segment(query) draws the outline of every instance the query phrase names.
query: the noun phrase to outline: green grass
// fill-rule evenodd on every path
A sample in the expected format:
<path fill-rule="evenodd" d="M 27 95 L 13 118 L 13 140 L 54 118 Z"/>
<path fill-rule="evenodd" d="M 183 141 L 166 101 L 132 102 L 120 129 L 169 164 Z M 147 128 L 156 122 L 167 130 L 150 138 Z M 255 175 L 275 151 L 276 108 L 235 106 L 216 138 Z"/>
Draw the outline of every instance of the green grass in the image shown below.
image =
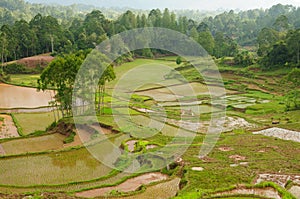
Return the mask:
<path fill-rule="evenodd" d="M 2 159 L 0 163 L 1 167 L 0 184 L 7 185 L 13 185 L 24 186 L 48 184 L 61 184 L 92 179 L 108 174 L 112 170 L 96 160 L 89 153 L 86 149 L 81 149 L 72 151 L 60 153 L 55 153 L 44 155 L 27 156 L 15 158 Z"/>
<path fill-rule="evenodd" d="M 183 179 L 187 180 L 187 184 L 179 193 L 179 198 L 198 198 L 200 193 L 208 193 L 221 189 L 225 189 L 237 184 L 250 184 L 258 173 L 270 173 L 299 174 L 300 168 L 300 144 L 295 142 L 280 140 L 276 138 L 259 135 L 254 135 L 242 128 L 228 133 L 222 134 L 216 146 L 208 156 L 210 161 L 206 162 L 197 158 L 205 136 L 197 134 L 193 142 L 182 157 L 185 163 Z M 0 142 L 2 146 L 8 154 L 30 153 L 48 151 L 42 154 L 36 155 L 32 154 L 1 158 L 0 163 L 0 184 L 17 185 L 21 188 L 0 186 L 0 192 L 11 192 L 58 191 L 71 192 L 105 186 L 119 182 L 132 176 L 131 174 L 119 173 L 111 175 L 112 170 L 94 159 L 85 148 L 71 149 L 65 152 L 50 152 L 49 150 L 62 149 L 64 136 L 57 134 L 53 134 L 36 137 L 31 137 Z M 239 102 L 243 102 L 242 106 L 247 110 L 243 112 L 231 110 L 227 114 L 242 117 L 251 122 L 257 123 L 262 127 L 270 126 L 271 118 L 281 121 L 280 127 L 296 130 L 300 130 L 300 111 L 293 111 L 285 112 L 282 96 L 261 91 L 246 89 L 248 84 L 258 85 L 265 80 L 267 89 L 276 90 L 278 85 L 272 85 L 271 75 L 283 75 L 287 70 L 265 73 L 259 72 L 254 74 L 257 79 L 247 77 L 248 73 L 243 71 L 242 77 L 235 74 L 242 68 L 222 66 L 219 68 L 226 73 L 226 86 L 238 88 L 246 92 L 232 96 L 231 105 L 235 106 Z M 105 110 L 106 115 L 98 116 L 99 122 L 114 129 L 126 131 L 126 135 L 113 140 L 117 146 L 138 132 L 131 132 L 137 125 L 142 133 L 153 133 L 151 137 L 140 140 L 138 154 L 143 152 L 146 145 L 150 143 L 158 145 L 158 149 L 164 148 L 167 153 L 183 148 L 185 137 L 173 137 L 178 129 L 176 126 L 166 124 L 160 129 L 161 133 L 148 127 L 150 119 L 137 111 L 129 109 L 132 119 L 126 123 L 126 128 L 120 127 L 116 124 L 110 105 Z M 44 129 L 54 121 L 52 113 L 29 113 L 14 114 L 25 135 Z M 146 64 L 165 64 L 173 68 L 178 67 L 174 60 L 176 56 L 160 60 L 140 59 L 115 67 L 117 79 L 107 84 L 108 88 L 105 98 L 106 105 L 115 99 L 111 97 L 112 90 L 121 77 L 135 67 Z M 152 196 L 168 198 L 175 196 L 178 189 L 178 179 L 149 186 L 135 195 L 131 195 L 126 198 L 146 198 Z M 149 107 L 156 103 L 150 97 L 137 93 L 132 95 L 131 104 L 137 107 Z M 27 75 L 12 75 L 12 82 L 29 86 L 34 86 L 34 82 L 38 77 Z M 228 156 L 236 154 L 247 157 L 245 162 L 249 162 L 249 166 L 230 167 L 230 164 L 238 163 Z M 199 80 L 199 76 L 193 68 L 187 68 L 181 72 L 189 80 Z M 208 89 L 194 82 L 191 86 L 195 89 L 196 95 L 200 95 Z M 96 148 L 103 154 L 108 154 L 113 150 L 104 143 Z M 118 114 L 126 114 L 127 110 L 122 101 L 117 101 L 118 109 Z M 179 111 L 176 106 L 167 108 L 168 115 L 179 116 Z M 229 199 L 253 199 L 257 197 L 235 196 L 230 196 Z M 233 151 L 224 152 L 217 149 L 224 146 L 231 147 Z M 204 171 L 193 171 L 191 167 L 204 167 Z M 252 100 L 269 100 L 269 103 L 257 103 Z M 209 119 L 210 114 L 201 113 L 201 118 Z M 155 166 L 163 163 L 154 159 L 151 163 Z M 143 89 L 151 89 L 156 85 L 144 85 Z M 160 127 L 162 122 L 154 121 L 155 126 Z M 72 122 L 72 117 L 63 120 Z M 209 111 L 209 107 L 205 107 L 205 113 Z M 257 152 L 264 149 L 265 153 Z M 250 104 L 246 109 L 245 104 Z M 168 89 L 160 89 L 165 92 Z M 46 185 L 43 187 L 34 185 Z M 169 80 L 168 83 L 175 83 Z"/>
<path fill-rule="evenodd" d="M 246 114 L 265 114 L 277 112 L 278 113 L 283 113 L 285 109 L 285 105 L 284 105 L 280 103 L 275 101 L 276 102 L 271 102 L 263 104 L 257 104 L 250 106 L 248 106 L 246 110 Z"/>
<path fill-rule="evenodd" d="M 48 112 L 46 113 L 15 113 L 14 116 L 22 129 L 22 133 L 25 135 L 27 135 L 36 131 L 44 131 L 50 124 L 54 122 L 54 116 L 53 112 Z"/>
<path fill-rule="evenodd" d="M 263 136 L 253 135 L 250 133 L 244 133 L 240 134 L 223 134 L 213 151 L 209 154 L 210 162 L 204 162 L 198 158 L 200 148 L 195 146 L 189 148 L 183 156 L 184 161 L 188 163 L 186 177 L 188 184 L 182 191 L 185 193 L 192 192 L 196 190 L 216 190 L 216 189 L 229 187 L 232 185 L 244 183 L 245 184 L 251 184 L 257 173 L 277 173 L 281 170 L 281 173 L 294 174 L 299 173 L 300 165 L 300 143 L 281 140 Z M 244 161 L 250 164 L 246 166 L 230 167 L 230 164 L 236 163 L 234 160 L 229 158 L 230 155 L 234 155 L 236 154 L 247 157 Z M 217 149 L 224 146 L 231 147 L 234 151 L 224 152 Z M 199 166 L 204 168 L 204 171 L 200 172 L 194 171 L 188 169 L 195 166 Z M 257 152 L 263 149 L 267 150 L 265 153 Z"/>
<path fill-rule="evenodd" d="M 129 195 L 131 196 L 126 197 L 126 199 L 146 199 L 153 198 L 154 195 L 157 198 L 171 198 L 175 196 L 177 191 L 178 191 L 178 187 L 180 179 L 178 178 L 174 178 L 174 179 L 167 181 L 159 183 L 154 183 L 154 185 L 146 186 L 146 189 L 142 193 L 134 195 Z M 121 197 L 109 197 L 112 199 L 118 199 Z"/>
<path fill-rule="evenodd" d="M 29 74 L 12 74 L 11 76 L 10 74 L 11 81 L 10 79 L 10 83 L 17 85 L 25 86 L 30 87 L 36 87 L 38 86 L 37 81 L 39 79 L 40 75 L 38 74 L 33 75 Z"/>
<path fill-rule="evenodd" d="M 1 144 L 4 149 L 6 153 L 6 155 L 13 155 L 25 153 L 40 152 L 45 151 L 62 149 L 63 147 L 63 141 L 66 137 L 60 134 L 51 134 L 49 135 L 41 136 L 37 137 L 21 139 L 17 139 L 6 142 L 5 142 Z"/>
<path fill-rule="evenodd" d="M 0 176 L 0 185 L 32 186 L 39 185 L 53 185 L 57 186 L 61 184 L 74 183 L 72 182 L 89 181 L 107 175 L 113 170 L 96 160 L 89 152 L 86 148 L 78 148 L 80 149 L 69 150 L 62 152 L 54 152 L 37 155 L 24 155 L 12 158 L 13 157 L 3 157 L 0 162 L 1 171 Z M 122 141 L 129 138 L 125 136 L 118 136 L 108 140 L 106 139 L 97 144 L 90 147 L 91 150 L 97 150 L 97 155 L 104 156 L 110 153 L 113 147 L 108 143 L 112 142 L 118 146 L 122 143 Z"/>

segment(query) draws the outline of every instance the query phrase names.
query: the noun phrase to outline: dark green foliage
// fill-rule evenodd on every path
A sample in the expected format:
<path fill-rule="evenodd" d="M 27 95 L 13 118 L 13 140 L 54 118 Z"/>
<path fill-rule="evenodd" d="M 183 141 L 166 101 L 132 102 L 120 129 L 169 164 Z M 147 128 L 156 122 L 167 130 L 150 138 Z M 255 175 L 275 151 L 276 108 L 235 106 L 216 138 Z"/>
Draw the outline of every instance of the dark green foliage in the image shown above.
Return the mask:
<path fill-rule="evenodd" d="M 284 80 L 292 85 L 293 89 L 286 94 L 285 97 L 286 110 L 296 110 L 300 109 L 300 92 L 299 88 L 300 84 L 300 69 L 296 68 L 294 68 L 288 75 L 284 77 Z"/>
<path fill-rule="evenodd" d="M 179 65 L 182 63 L 182 59 L 179 55 L 176 60 L 176 64 Z"/>
<path fill-rule="evenodd" d="M 43 90 L 43 91 L 49 88 L 49 87 L 53 87 L 57 90 L 57 94 L 55 96 L 55 100 L 60 104 L 59 107 L 61 111 L 63 116 L 70 116 L 71 114 L 72 93 L 73 89 L 73 85 L 75 81 L 76 75 L 86 55 L 82 50 L 80 53 L 74 54 L 65 55 L 64 57 L 59 57 L 52 61 L 49 65 L 43 72 L 38 82 L 38 89 Z"/>
<path fill-rule="evenodd" d="M 77 133 L 73 132 L 66 138 L 65 138 L 63 142 L 64 142 L 64 144 L 72 143 L 74 140 L 74 138 L 76 134 Z"/>
<path fill-rule="evenodd" d="M 235 55 L 234 60 L 235 64 L 243 66 L 248 66 L 253 64 L 254 62 L 254 58 L 252 54 L 248 51 L 242 51 Z"/>
<path fill-rule="evenodd" d="M 8 74 L 27 74 L 32 72 L 23 65 L 15 63 L 11 64 L 9 64 L 4 67 L 4 72 Z"/>

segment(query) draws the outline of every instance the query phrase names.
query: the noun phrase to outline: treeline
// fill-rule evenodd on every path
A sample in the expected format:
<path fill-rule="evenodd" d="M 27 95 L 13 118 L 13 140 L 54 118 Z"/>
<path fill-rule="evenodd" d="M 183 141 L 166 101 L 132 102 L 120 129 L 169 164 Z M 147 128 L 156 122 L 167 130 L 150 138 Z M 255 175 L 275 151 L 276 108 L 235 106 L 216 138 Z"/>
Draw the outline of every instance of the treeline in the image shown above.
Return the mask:
<path fill-rule="evenodd" d="M 55 17 L 38 14 L 28 22 L 24 20 L 15 21 L 12 25 L 7 24 L 2 26 L 0 30 L 0 45 L 1 61 L 4 62 L 43 53 L 51 52 L 62 53 L 67 53 L 93 48 L 102 41 L 111 36 L 124 31 L 136 28 L 151 27 L 162 27 L 176 30 L 188 35 L 198 42 L 211 54 L 217 57 L 226 56 L 233 56 L 237 49 L 237 44 L 229 37 L 220 32 L 216 33 L 215 38 L 211 33 L 208 27 L 205 23 L 198 23 L 185 17 L 178 17 L 167 9 L 162 12 L 158 9 L 150 10 L 149 15 L 143 14 L 139 15 L 135 15 L 132 11 L 128 11 L 123 14 L 116 20 L 111 20 L 106 18 L 101 11 L 95 10 L 87 14 L 84 19 L 78 18 L 74 18 L 69 26 L 65 26 L 58 21 Z M 144 56 L 153 56 L 153 53 L 147 49 L 140 53 Z"/>
<path fill-rule="evenodd" d="M 299 37 L 297 28 L 300 28 L 300 9 L 292 6 L 279 4 L 265 10 L 259 9 L 244 11 L 237 13 L 233 11 L 225 12 L 214 17 L 207 17 L 200 22 L 190 19 L 185 16 L 179 16 L 167 9 L 162 10 L 154 9 L 145 14 L 145 13 L 136 14 L 131 11 L 127 11 L 114 20 L 107 18 L 100 10 L 95 10 L 87 14 L 83 17 L 71 17 L 67 23 L 63 23 L 60 18 L 49 15 L 38 14 L 28 21 L 23 19 L 18 20 L 11 24 L 7 23 L 0 28 L 0 49 L 1 61 L 5 62 L 42 53 L 70 53 L 82 50 L 93 48 L 98 44 L 111 36 L 130 29 L 148 27 L 163 27 L 178 31 L 191 37 L 205 48 L 209 54 L 218 58 L 228 56 L 235 57 L 235 64 L 248 65 L 253 63 L 255 59 L 260 61 L 267 68 L 272 65 L 291 63 L 299 63 Z M 19 8 L 16 2 L 22 4 L 23 0 L 14 1 L 10 0 L 4 0 L 0 5 L 6 3 L 5 7 L 14 10 L 21 9 L 24 5 Z M 151 57 L 158 53 L 166 53 L 152 49 L 143 49 L 145 50 L 134 52 L 142 56 Z M 246 46 L 253 52 L 238 50 Z M 257 50 L 257 55 L 262 58 L 256 59 L 256 48 Z"/>
<path fill-rule="evenodd" d="M 239 45 L 244 46 L 255 46 L 257 43 L 257 38 L 260 31 L 264 28 L 273 28 L 279 31 L 281 24 L 276 22 L 284 17 L 288 18 L 287 19 L 287 29 L 296 29 L 300 28 L 300 8 L 295 7 L 290 5 L 277 4 L 268 9 L 255 9 L 251 10 L 243 11 L 237 13 L 233 11 L 225 12 L 214 17 L 207 17 L 202 21 L 207 24 L 213 35 L 214 35 L 218 32 L 222 32 L 228 36 L 234 39 Z"/>

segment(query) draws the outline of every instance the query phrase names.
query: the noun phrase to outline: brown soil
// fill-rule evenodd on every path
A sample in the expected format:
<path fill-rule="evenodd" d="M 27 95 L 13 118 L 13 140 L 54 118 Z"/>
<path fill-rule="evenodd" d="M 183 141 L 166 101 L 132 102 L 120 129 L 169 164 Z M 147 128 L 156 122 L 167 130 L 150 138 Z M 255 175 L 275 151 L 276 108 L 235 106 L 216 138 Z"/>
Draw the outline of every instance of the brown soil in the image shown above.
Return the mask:
<path fill-rule="evenodd" d="M 47 90 L 43 92 L 39 92 L 34 88 L 30 88 L 11 85 L 5 84 L 0 83 L 0 90 L 1 96 L 6 96 L 1 98 L 0 99 L 0 108 L 6 109 L 21 108 L 29 108 L 48 107 L 49 105 L 49 101 L 52 101 L 51 96 L 53 96 L 55 92 Z"/>
<path fill-rule="evenodd" d="M 247 159 L 246 158 L 246 157 L 238 155 L 233 155 L 229 156 L 230 159 L 234 159 L 235 161 L 239 161 Z"/>
<path fill-rule="evenodd" d="M 67 195 L 69 194 L 61 193 L 43 193 L 39 195 L 38 198 L 45 199 L 75 199 L 79 199 L 78 197 L 72 196 Z M 3 199 L 20 199 L 33 198 L 35 197 L 29 194 L 4 194 L 0 193 L 0 198 Z"/>
<path fill-rule="evenodd" d="M 249 189 L 241 187 L 230 191 L 221 192 L 221 193 L 214 194 L 214 196 L 220 196 L 224 195 L 228 196 L 231 195 L 254 195 L 261 196 L 269 198 L 277 199 L 281 199 L 280 195 L 278 193 L 275 189 L 271 188 L 266 188 L 262 189 L 256 188 Z"/>
<path fill-rule="evenodd" d="M 60 122 L 57 126 L 50 130 L 51 132 L 55 133 L 59 133 L 66 136 L 70 136 L 73 132 L 75 128 L 74 124 L 66 123 L 64 122 Z"/>
<path fill-rule="evenodd" d="M 30 57 L 24 58 L 17 61 L 18 65 L 19 64 L 25 65 L 25 66 L 30 68 L 43 67 L 47 66 L 54 58 L 48 54 L 43 54 L 45 55 L 41 55 Z"/>
<path fill-rule="evenodd" d="M 292 186 L 289 190 L 289 192 L 297 198 L 300 198 L 300 186 Z"/>
<path fill-rule="evenodd" d="M 95 129 L 97 132 L 98 130 L 98 133 L 107 135 L 108 134 L 112 134 L 113 133 L 111 129 L 110 128 L 102 127 L 101 125 L 97 125 L 94 124 L 90 126 Z"/>
<path fill-rule="evenodd" d="M 216 160 L 212 158 L 206 156 L 204 157 L 199 158 L 205 163 L 209 163 L 216 162 Z"/>
<path fill-rule="evenodd" d="M 0 122 L 0 139 L 5 138 L 19 137 L 19 135 L 16 127 L 13 121 L 11 116 L 9 115 L 0 115 L 0 117 L 4 118 L 4 121 L 2 122 Z"/>
<path fill-rule="evenodd" d="M 135 143 L 137 143 L 137 140 L 129 140 L 131 141 L 127 141 L 126 144 L 128 146 L 128 150 L 129 152 L 133 152 L 134 150 Z"/>
<path fill-rule="evenodd" d="M 275 183 L 283 187 L 284 187 L 289 180 L 293 181 L 294 184 L 299 184 L 300 186 L 300 175 L 295 175 L 277 174 L 259 174 L 255 180 L 254 179 L 254 184 L 259 184 L 261 182 L 266 181 L 270 181 Z"/>
<path fill-rule="evenodd" d="M 231 151 L 234 149 L 230 147 L 221 147 L 217 149 L 220 149 L 218 150 L 225 152 Z"/>
<path fill-rule="evenodd" d="M 147 145 L 146 147 L 147 151 L 148 149 L 152 149 L 157 147 L 157 145 L 150 144 L 152 145 Z"/>
<path fill-rule="evenodd" d="M 112 190 L 116 190 L 122 192 L 127 192 L 134 191 L 142 185 L 147 185 L 151 183 L 160 181 L 165 180 L 169 177 L 168 176 L 160 173 L 148 173 L 140 176 L 129 179 L 122 183 L 116 186 L 111 187 L 107 187 L 91 190 L 76 193 L 76 196 L 80 197 L 93 198 L 95 197 L 109 195 L 109 194 Z"/>

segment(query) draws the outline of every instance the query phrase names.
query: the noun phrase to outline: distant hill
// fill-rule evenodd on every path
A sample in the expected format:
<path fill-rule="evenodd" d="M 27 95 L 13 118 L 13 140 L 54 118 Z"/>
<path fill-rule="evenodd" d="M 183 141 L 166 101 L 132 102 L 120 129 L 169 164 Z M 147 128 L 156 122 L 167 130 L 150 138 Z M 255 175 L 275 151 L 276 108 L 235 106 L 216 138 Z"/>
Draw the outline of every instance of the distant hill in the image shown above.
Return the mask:
<path fill-rule="evenodd" d="M 22 19 L 28 21 L 32 19 L 33 17 L 39 13 L 43 15 L 50 15 L 56 18 L 61 22 L 66 24 L 70 21 L 75 17 L 80 18 L 84 18 L 86 14 L 96 9 L 100 10 L 104 14 L 106 18 L 112 19 L 116 19 L 127 10 L 131 10 L 134 14 L 148 14 L 151 9 L 138 9 L 130 8 L 131 4 L 125 5 L 127 6 L 121 8 L 117 7 L 119 0 L 106 1 L 97 1 L 96 5 L 92 5 L 80 4 L 81 3 L 74 4 L 74 2 L 80 2 L 72 0 L 63 1 L 53 0 L 52 3 L 42 0 L 0 0 L 0 27 L 5 24 L 9 24 L 11 25 L 16 21 Z M 207 11 L 191 10 L 184 9 L 180 10 L 174 10 L 174 13 L 178 16 L 185 16 L 196 21 L 200 21 L 206 17 L 214 16 L 223 12 L 222 10 L 214 11 Z"/>

